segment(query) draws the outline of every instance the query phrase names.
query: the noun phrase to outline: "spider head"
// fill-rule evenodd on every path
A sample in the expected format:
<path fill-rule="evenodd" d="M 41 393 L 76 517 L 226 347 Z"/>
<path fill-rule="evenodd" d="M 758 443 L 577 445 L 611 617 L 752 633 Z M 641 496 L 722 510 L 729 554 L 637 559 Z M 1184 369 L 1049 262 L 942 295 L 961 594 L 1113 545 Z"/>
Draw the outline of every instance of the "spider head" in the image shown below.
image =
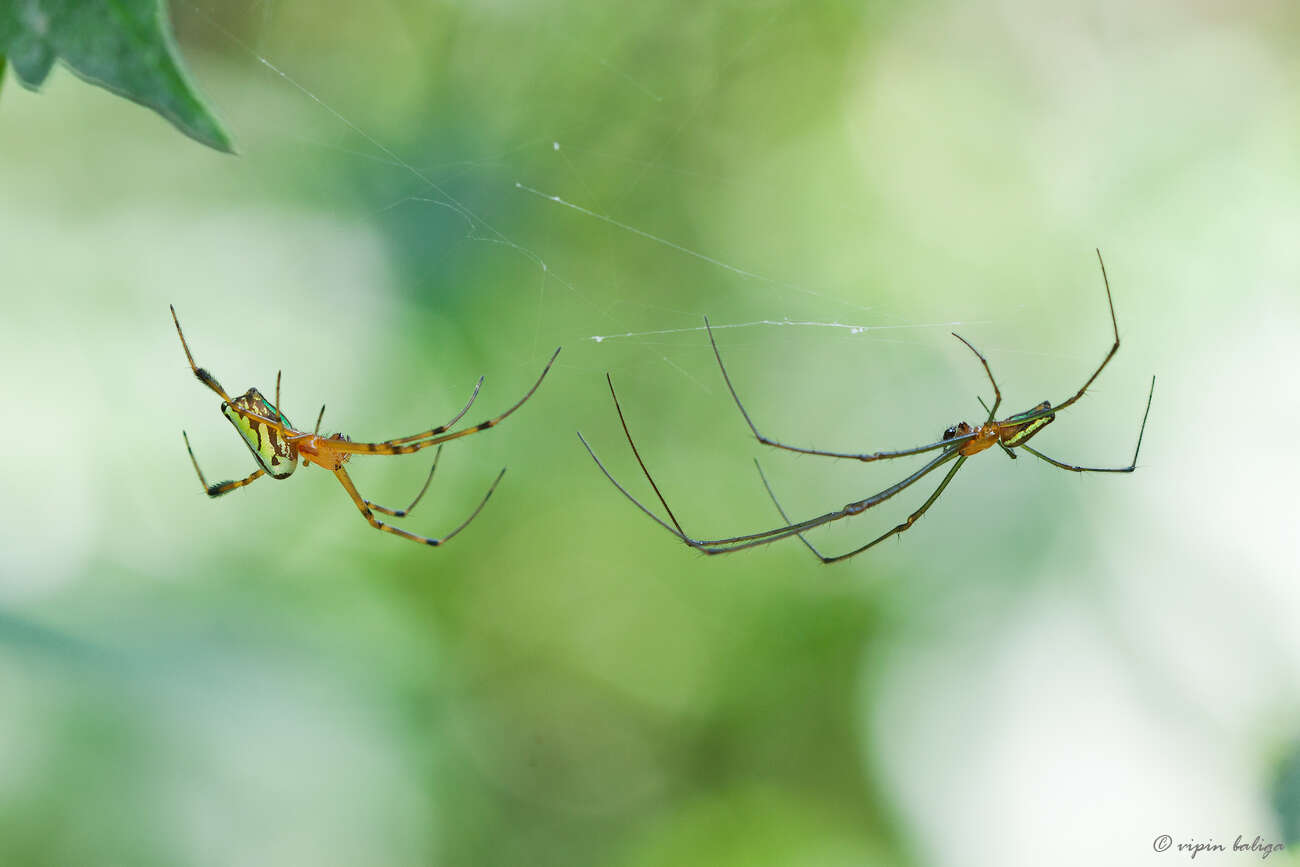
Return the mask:
<path fill-rule="evenodd" d="M 946 441 L 958 437 L 967 436 L 974 432 L 968 423 L 963 421 L 946 429 L 943 434 L 942 439 Z"/>

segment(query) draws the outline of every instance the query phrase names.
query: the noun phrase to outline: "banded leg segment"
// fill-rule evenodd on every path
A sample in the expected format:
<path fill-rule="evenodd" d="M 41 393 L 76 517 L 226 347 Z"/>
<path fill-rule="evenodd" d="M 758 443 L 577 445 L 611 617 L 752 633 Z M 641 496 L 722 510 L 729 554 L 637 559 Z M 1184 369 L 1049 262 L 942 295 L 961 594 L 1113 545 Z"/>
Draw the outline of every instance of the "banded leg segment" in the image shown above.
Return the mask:
<path fill-rule="evenodd" d="M 340 452 L 366 454 L 407 454 L 465 436 L 491 429 L 516 411 L 533 396 L 547 375 L 560 351 L 558 347 L 534 384 L 518 401 L 501 414 L 478 424 L 452 433 L 441 433 L 461 418 L 468 409 L 469 404 L 448 424 L 422 433 L 386 441 L 369 443 L 347 442 L 334 443 L 331 447 Z M 478 392 L 477 386 L 470 402 L 471 404 Z"/>
<path fill-rule="evenodd" d="M 199 381 L 222 397 L 225 402 L 232 403 L 231 399 L 214 376 L 205 369 L 198 367 L 195 363 L 184 336 L 173 306 L 169 305 L 175 326 L 186 356 L 194 374 Z"/>
<path fill-rule="evenodd" d="M 208 496 L 214 498 L 251 483 L 264 475 L 265 471 L 260 469 L 243 479 L 236 481 L 224 481 L 213 485 L 209 485 L 201 471 L 188 440 L 187 434 L 183 430 L 183 436 L 192 464 L 201 483 Z"/>
<path fill-rule="evenodd" d="M 453 418 L 443 424 L 424 432 L 417 434 L 385 441 L 382 445 L 399 445 L 424 439 L 444 433 L 457 423 L 468 411 L 475 401 L 485 380 L 485 376 L 480 376 L 467 403 Z"/>
<path fill-rule="evenodd" d="M 249 484 L 256 480 L 265 474 L 263 470 L 258 470 L 249 476 L 241 480 L 233 481 L 224 481 L 216 484 L 208 488 L 206 492 L 210 498 L 214 498 L 225 494 L 231 491 Z"/>
<path fill-rule="evenodd" d="M 409 506 L 404 509 L 391 509 L 368 500 L 363 501 L 373 510 L 396 517 L 404 517 L 411 512 L 422 498 L 429 487 L 437 467 L 442 450 L 440 445 L 435 453 L 434 461 L 427 478 L 419 492 Z"/>
<path fill-rule="evenodd" d="M 367 502 L 360 495 L 345 469 L 341 467 L 333 472 L 366 520 L 375 528 L 415 542 L 431 546 L 439 546 L 453 538 L 470 524 L 483 509 L 505 474 L 505 468 L 497 476 L 482 499 L 468 517 L 450 532 L 440 538 L 425 537 L 380 521 L 374 514 Z"/>

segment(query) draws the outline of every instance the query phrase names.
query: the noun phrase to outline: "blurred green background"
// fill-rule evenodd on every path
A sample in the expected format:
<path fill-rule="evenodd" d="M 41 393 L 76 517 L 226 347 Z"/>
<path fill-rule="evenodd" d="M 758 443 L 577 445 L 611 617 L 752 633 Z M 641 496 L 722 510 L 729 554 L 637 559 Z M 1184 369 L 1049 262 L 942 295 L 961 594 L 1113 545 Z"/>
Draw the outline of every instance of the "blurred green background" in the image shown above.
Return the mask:
<path fill-rule="evenodd" d="M 0 381 L 5 399 L 0 537 L 0 859 L 7 864 L 893 865 L 1135 864 L 1189 857 L 1152 841 L 1295 840 L 1300 805 L 1300 550 L 1294 450 L 1300 214 L 1300 16 L 1289 3 L 639 3 L 202 2 L 171 7 L 184 55 L 242 151 L 235 159 L 195 146 L 154 115 L 56 71 L 40 96 L 7 84 L 0 98 Z M 701 324 L 723 325 L 719 346 L 756 422 L 774 437 L 823 448 L 872 450 L 928 443 L 954 421 L 978 418 L 988 382 L 951 329 L 986 351 L 1012 412 L 1072 394 L 1109 347 L 1109 325 L 1094 246 L 1105 253 L 1125 345 L 1087 397 L 1034 442 L 1055 458 L 1111 466 L 1128 462 L 1152 372 L 1159 378 L 1138 473 L 1077 477 L 993 451 L 969 465 L 913 531 L 845 564 L 823 568 L 796 541 L 711 559 L 676 543 L 610 488 L 578 444 L 577 429 L 638 496 L 652 497 L 625 443 L 603 379 L 611 371 L 642 453 L 689 531 L 724 536 L 777 525 L 752 460 L 756 456 L 795 515 L 814 515 L 892 484 L 918 462 L 849 465 L 762 450 L 728 399 Z M 560 361 L 534 399 L 498 429 L 448 445 L 429 496 L 401 526 L 438 536 L 463 519 L 502 465 L 510 472 L 477 522 L 436 551 L 370 530 L 335 482 L 316 468 L 207 501 L 179 436 L 184 427 L 210 480 L 246 476 L 252 461 L 186 366 L 166 309 L 174 303 L 196 357 L 234 393 L 284 377 L 283 410 L 302 427 L 326 402 L 325 428 L 372 440 L 408 434 L 448 418 L 486 374 L 472 422 L 517 400 L 559 344 Z M 399 506 L 418 490 L 432 455 L 355 459 L 349 468 L 366 497 Z M 926 497 L 926 485 L 815 537 L 843 551 L 895 524 Z M 1196 859 L 1241 864 L 1258 857 L 1227 852 Z"/>

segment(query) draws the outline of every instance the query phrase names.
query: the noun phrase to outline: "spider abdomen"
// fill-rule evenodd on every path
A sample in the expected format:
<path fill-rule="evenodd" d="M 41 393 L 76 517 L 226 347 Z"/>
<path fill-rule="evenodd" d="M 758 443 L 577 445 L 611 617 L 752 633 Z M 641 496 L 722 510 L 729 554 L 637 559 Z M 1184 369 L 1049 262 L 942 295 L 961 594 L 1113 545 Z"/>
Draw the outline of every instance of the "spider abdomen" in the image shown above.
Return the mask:
<path fill-rule="evenodd" d="M 291 475 L 297 466 L 298 452 L 293 443 L 289 442 L 275 425 L 267 422 L 273 421 L 291 427 L 289 421 L 255 388 L 250 388 L 247 393 L 221 406 L 222 412 L 237 430 L 260 467 L 275 479 L 284 479 Z"/>
<path fill-rule="evenodd" d="M 1002 443 L 1010 448 L 1022 445 L 1055 419 L 1055 414 L 1051 412 L 1051 405 L 1049 401 L 1044 401 L 1031 409 L 1011 416 L 998 425 L 1001 429 L 1000 436 Z"/>

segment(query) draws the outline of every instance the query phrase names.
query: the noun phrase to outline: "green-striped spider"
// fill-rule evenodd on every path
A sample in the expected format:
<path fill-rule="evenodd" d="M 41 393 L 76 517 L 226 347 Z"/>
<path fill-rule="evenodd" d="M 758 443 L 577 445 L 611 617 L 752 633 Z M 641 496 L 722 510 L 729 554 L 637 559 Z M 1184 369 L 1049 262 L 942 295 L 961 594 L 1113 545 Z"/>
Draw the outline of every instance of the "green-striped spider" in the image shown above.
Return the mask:
<path fill-rule="evenodd" d="M 424 537 L 380 521 L 373 512 L 399 517 L 407 515 L 422 498 L 435 472 L 442 443 L 490 429 L 520 408 L 537 390 L 559 353 L 558 347 L 534 384 L 513 406 L 494 418 L 454 432 L 448 432 L 469 410 L 485 380 L 480 376 L 466 405 L 449 422 L 418 434 L 375 443 L 355 443 L 342 433 L 322 437 L 319 432 L 324 410 L 323 405 L 312 433 L 296 429 L 280 410 L 280 376 L 277 372 L 275 403 L 270 403 L 255 387 L 233 399 L 207 370 L 196 366 L 172 306 L 172 316 L 186 356 L 196 379 L 222 397 L 221 411 L 234 426 L 249 449 L 259 468 L 245 479 L 207 484 L 183 430 L 183 436 L 197 474 L 208 496 L 214 498 L 251 483 L 265 475 L 278 479 L 288 478 L 296 468 L 300 457 L 305 464 L 317 464 L 334 474 L 367 521 L 375 528 L 430 546 L 442 545 L 463 530 L 482 510 L 506 471 L 502 469 L 470 516 L 441 538 Z M 412 503 L 404 509 L 390 509 L 362 498 L 343 466 L 354 454 L 393 455 L 415 452 L 435 445 L 439 447 L 428 477 Z"/>

